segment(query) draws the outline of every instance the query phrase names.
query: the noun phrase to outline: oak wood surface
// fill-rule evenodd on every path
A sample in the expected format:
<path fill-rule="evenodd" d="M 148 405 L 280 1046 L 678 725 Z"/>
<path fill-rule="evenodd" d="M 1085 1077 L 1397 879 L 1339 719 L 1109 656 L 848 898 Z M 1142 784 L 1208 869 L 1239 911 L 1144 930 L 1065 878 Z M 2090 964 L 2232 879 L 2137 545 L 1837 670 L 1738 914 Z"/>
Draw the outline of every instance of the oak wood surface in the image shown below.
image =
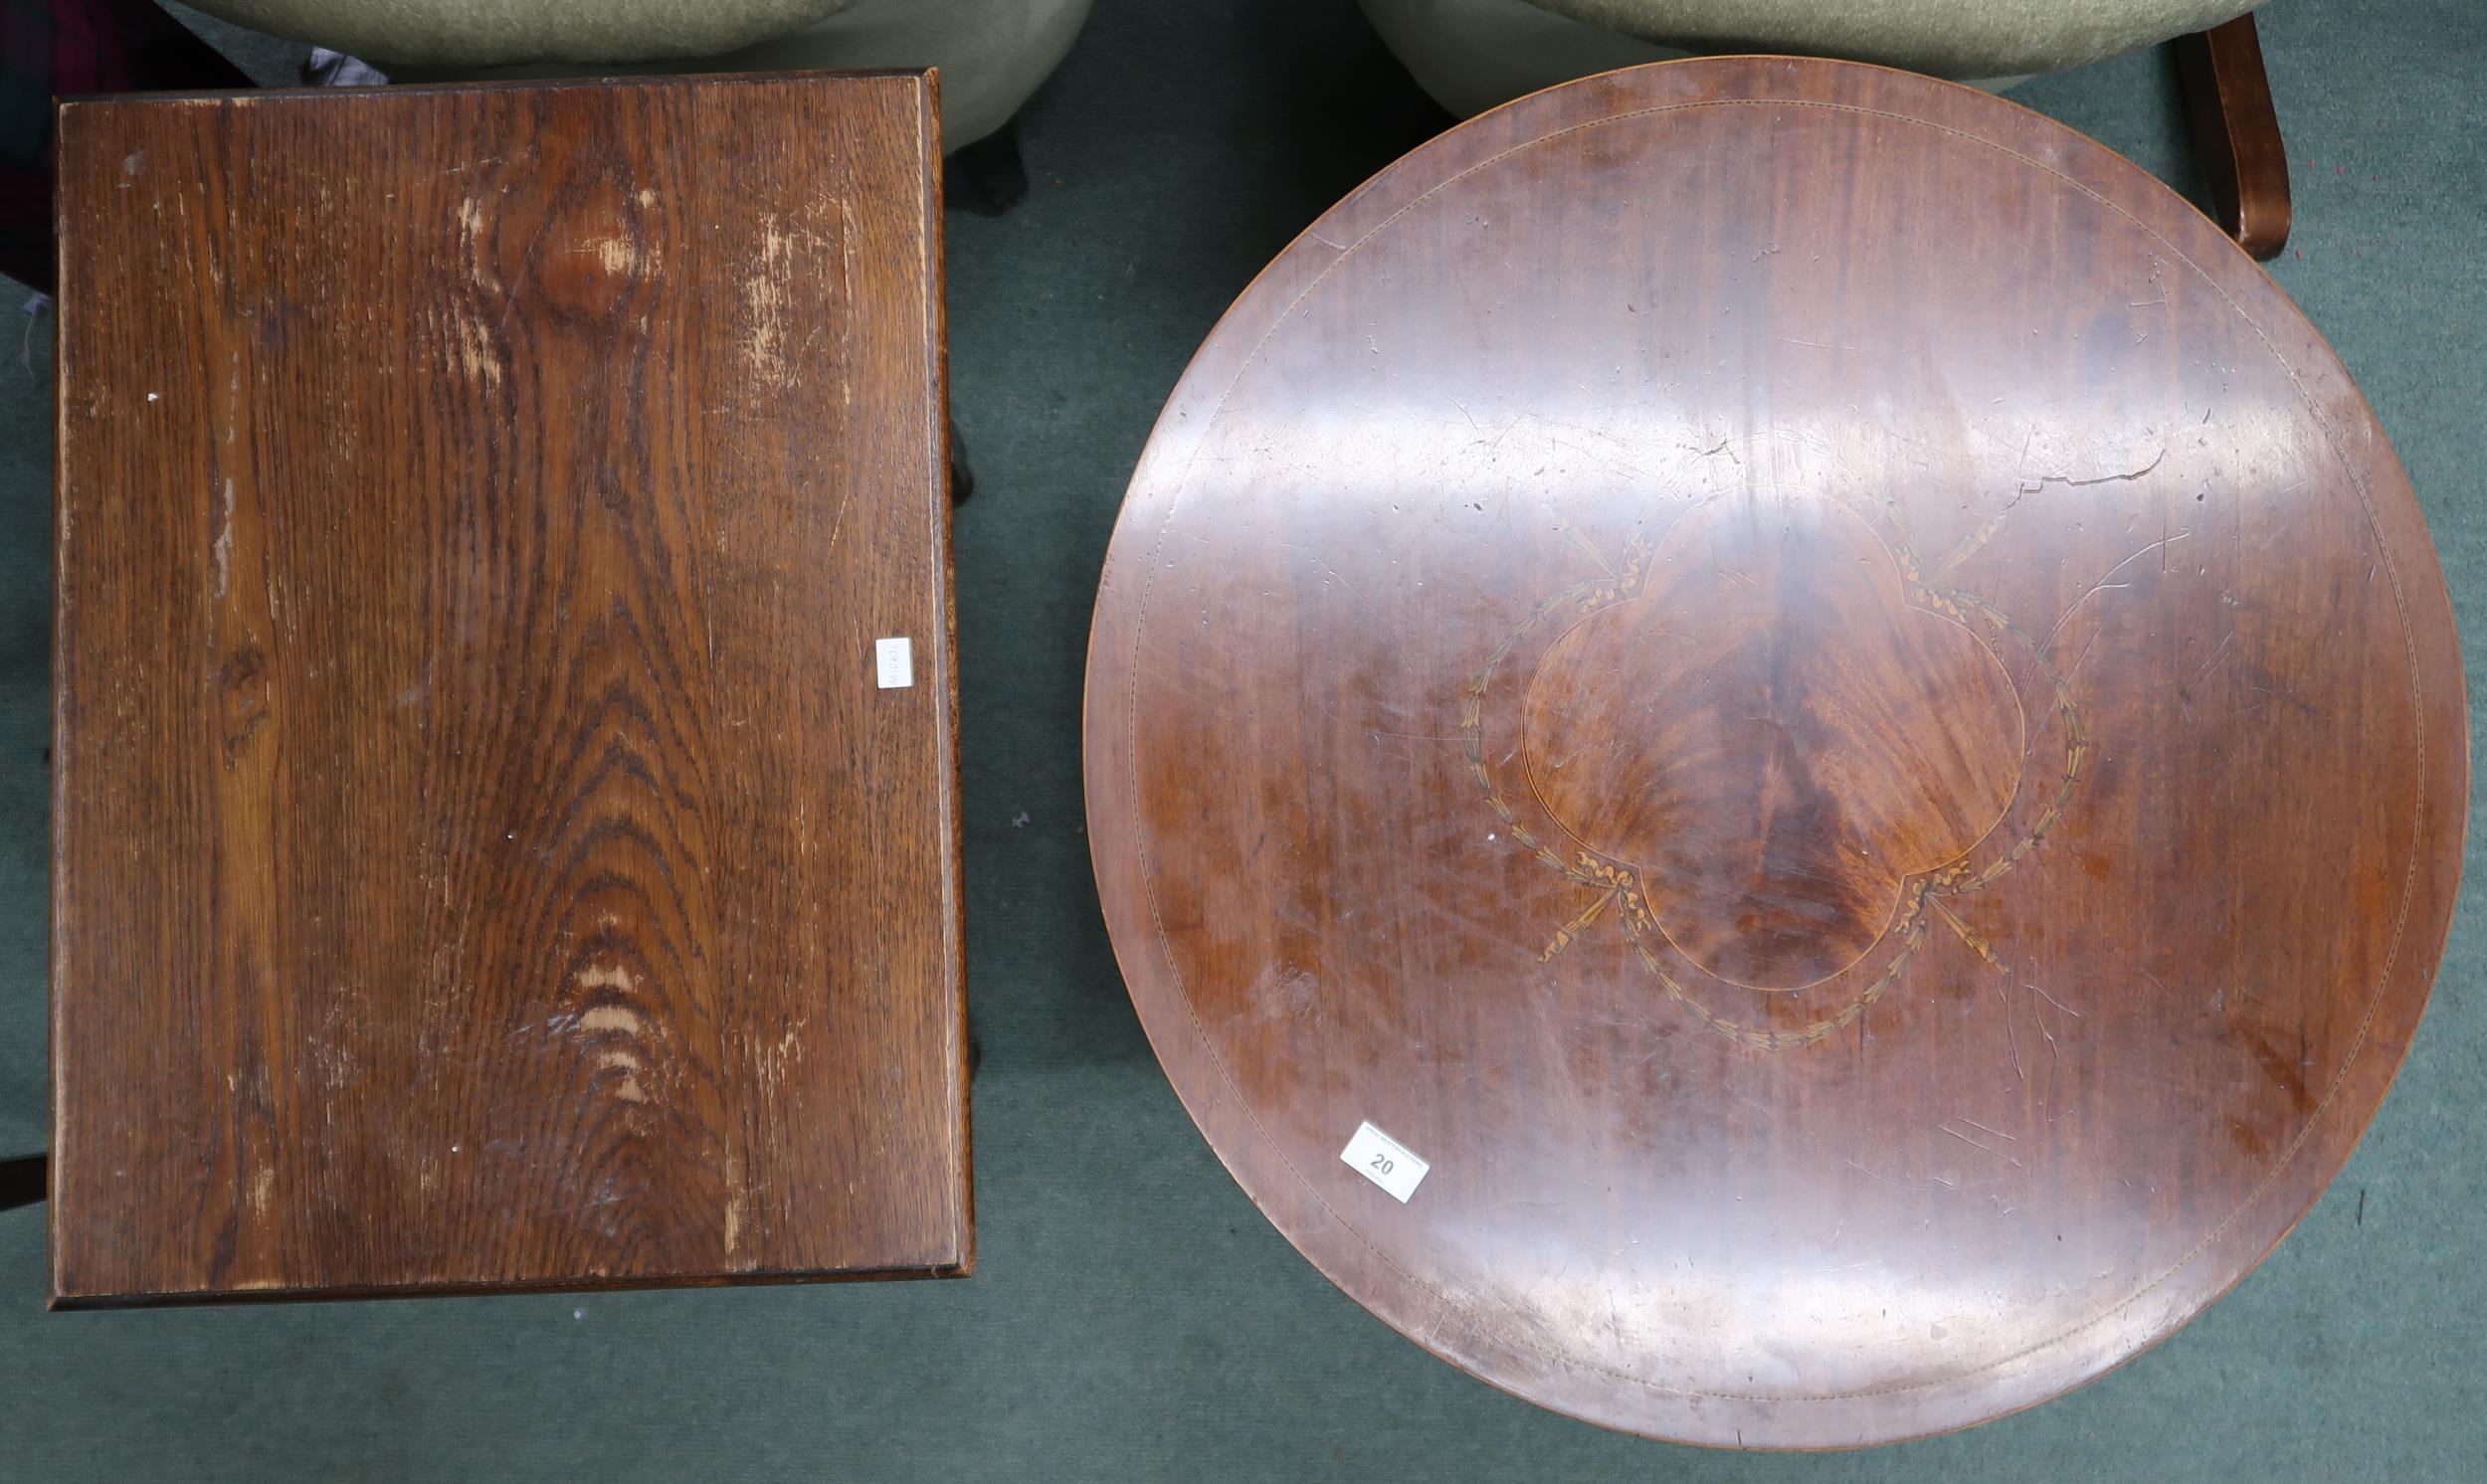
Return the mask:
<path fill-rule="evenodd" d="M 1651 1435 L 1729 1446 L 1835 1447 L 1909 1437 L 2000 1416 L 2094 1377 L 2180 1327 L 2246 1273 L 2315 1200 L 2375 1113 L 2417 1025 L 2454 903 L 2467 792 L 2466 706 L 2449 603 L 2420 511 L 2373 414 L 2312 326 L 2214 225 L 2126 160 L 1979 91 L 1851 64 L 1747 57 L 1662 64 L 1560 87 L 1464 124 L 1403 159 L 1315 222 L 1230 310 L 1178 386 L 1132 478 L 1095 612 L 1084 722 L 1090 830 L 1102 902 L 1133 999 L 1177 1093 L 1268 1218 L 1346 1292 L 1439 1356 L 1551 1408 Z M 1404 1205 L 1339 1157 L 1366 1120 L 1431 1164 Z"/>
<path fill-rule="evenodd" d="M 971 1266 L 934 99 L 926 74 L 336 91 L 71 102 L 61 109 L 62 347 L 60 351 L 54 916 L 54 1288 L 60 1303 L 954 1273 Z M 914 685 L 874 685 L 874 640 L 912 639 Z"/>

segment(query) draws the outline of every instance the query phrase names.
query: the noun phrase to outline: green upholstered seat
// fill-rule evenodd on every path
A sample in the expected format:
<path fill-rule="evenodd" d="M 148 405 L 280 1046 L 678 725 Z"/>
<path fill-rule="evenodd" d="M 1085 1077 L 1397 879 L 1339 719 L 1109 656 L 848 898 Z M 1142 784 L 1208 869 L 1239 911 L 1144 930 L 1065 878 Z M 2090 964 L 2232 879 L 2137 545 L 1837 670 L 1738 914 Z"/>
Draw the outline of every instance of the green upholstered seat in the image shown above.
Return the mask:
<path fill-rule="evenodd" d="M 1059 63 L 1086 17 L 1090 0 L 191 0 L 202 10 L 245 26 L 364 57 L 402 80 L 643 72 L 936 67 L 940 69 L 945 147 L 956 149 L 1000 127 Z"/>
<path fill-rule="evenodd" d="M 1999 88 L 2032 74 L 2083 65 L 2217 24 L 2253 8 L 2255 0 L 1361 0 L 1379 31 L 1427 90 L 1454 113 L 1472 113 L 1528 92 L 1595 72 L 1689 54 L 1779 52 L 1848 58 Z"/>
<path fill-rule="evenodd" d="M 715 54 L 785 34 L 849 8 L 858 0 L 198 0 L 197 8 L 243 25 L 378 61 L 475 66 L 519 62 L 596 63 Z"/>

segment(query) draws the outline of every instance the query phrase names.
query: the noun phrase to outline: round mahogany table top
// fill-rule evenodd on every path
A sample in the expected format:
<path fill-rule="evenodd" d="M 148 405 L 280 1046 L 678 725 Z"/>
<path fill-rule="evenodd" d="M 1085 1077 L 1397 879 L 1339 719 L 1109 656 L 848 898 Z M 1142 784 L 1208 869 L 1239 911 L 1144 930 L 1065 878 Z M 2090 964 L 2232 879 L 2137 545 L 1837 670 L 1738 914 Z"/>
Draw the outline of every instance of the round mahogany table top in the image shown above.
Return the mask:
<path fill-rule="evenodd" d="M 2177 195 L 2095 142 L 1985 93 L 1858 65 L 1753 57 L 1660 64 L 1556 88 L 1461 125 L 1398 162 L 1318 220 L 1238 299 L 1181 380 L 1131 482 L 1097 604 L 1085 703 L 1089 826 L 1103 904 L 1132 996 L 1172 1082 L 1216 1151 L 1268 1217 L 1345 1292 L 1436 1354 L 1517 1394 L 1601 1424 L 1715 1445 L 1823 1447 L 1891 1440 L 1988 1420 L 2087 1381 L 2172 1332 L 2241 1278 L 2312 1205 L 2375 1113 L 2417 1025 L 2454 905 L 2467 794 L 2466 702 L 2449 601 L 2418 506 L 2373 413 L 2308 321 L 2246 257 Z"/>

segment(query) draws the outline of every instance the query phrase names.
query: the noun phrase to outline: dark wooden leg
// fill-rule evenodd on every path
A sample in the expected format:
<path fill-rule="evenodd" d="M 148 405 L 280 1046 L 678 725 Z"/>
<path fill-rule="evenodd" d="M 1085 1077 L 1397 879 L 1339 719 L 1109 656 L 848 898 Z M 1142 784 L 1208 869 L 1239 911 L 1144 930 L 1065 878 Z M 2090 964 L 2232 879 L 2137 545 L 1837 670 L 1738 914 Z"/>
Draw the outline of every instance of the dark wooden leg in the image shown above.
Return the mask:
<path fill-rule="evenodd" d="M 1020 148 L 1016 118 L 984 138 L 947 156 L 943 172 L 947 202 L 983 216 L 998 216 L 1011 210 L 1027 193 L 1029 184 Z"/>
<path fill-rule="evenodd" d="M 2184 36 L 2176 42 L 2194 135 L 2220 224 L 2257 260 L 2275 259 L 2285 247 L 2292 221 L 2286 154 L 2251 13 L 2204 32 Z"/>
<path fill-rule="evenodd" d="M 46 1201 L 48 1192 L 48 1156 L 37 1155 L 0 1161 L 0 1211 Z"/>
<path fill-rule="evenodd" d="M 952 420 L 947 426 L 947 459 L 951 499 L 954 505 L 964 501 L 974 492 L 975 476 L 968 459 L 966 443 Z"/>

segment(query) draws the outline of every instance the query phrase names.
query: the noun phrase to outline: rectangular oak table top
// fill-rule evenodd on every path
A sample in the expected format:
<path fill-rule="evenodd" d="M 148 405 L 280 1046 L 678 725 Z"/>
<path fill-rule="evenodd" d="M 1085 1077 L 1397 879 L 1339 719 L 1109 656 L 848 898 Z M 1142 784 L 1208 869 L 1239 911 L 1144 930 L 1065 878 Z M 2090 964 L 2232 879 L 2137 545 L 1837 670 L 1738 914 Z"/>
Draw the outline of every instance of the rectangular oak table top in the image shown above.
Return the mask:
<path fill-rule="evenodd" d="M 935 107 L 930 76 L 888 74 L 348 90 L 66 102 L 60 114 L 61 328 L 57 493 L 53 1245 L 56 1303 L 964 1273 L 971 1263 Z"/>

